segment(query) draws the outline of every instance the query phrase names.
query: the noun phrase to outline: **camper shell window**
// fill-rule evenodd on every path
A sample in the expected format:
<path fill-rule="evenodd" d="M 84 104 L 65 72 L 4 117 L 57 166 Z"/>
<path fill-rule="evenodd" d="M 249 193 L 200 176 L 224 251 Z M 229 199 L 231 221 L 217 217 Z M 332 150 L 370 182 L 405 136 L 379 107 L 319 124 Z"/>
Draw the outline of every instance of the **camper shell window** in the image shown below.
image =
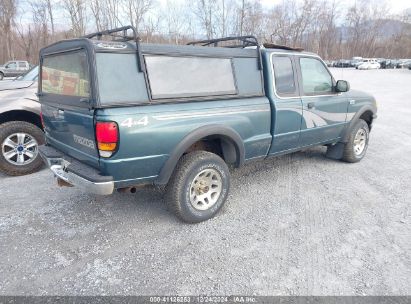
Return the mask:
<path fill-rule="evenodd" d="M 56 54 L 45 56 L 42 63 L 42 72 L 41 87 L 42 93 L 54 94 L 59 95 L 81 97 L 90 97 L 89 72 L 87 55 L 85 50 L 76 51 Z"/>
<path fill-rule="evenodd" d="M 236 95 L 237 91 L 233 69 L 232 59 L 228 58 L 195 57 L 183 56 L 170 56 L 146 55 L 145 60 L 152 99 L 174 98 L 201 97 L 223 95 Z"/>

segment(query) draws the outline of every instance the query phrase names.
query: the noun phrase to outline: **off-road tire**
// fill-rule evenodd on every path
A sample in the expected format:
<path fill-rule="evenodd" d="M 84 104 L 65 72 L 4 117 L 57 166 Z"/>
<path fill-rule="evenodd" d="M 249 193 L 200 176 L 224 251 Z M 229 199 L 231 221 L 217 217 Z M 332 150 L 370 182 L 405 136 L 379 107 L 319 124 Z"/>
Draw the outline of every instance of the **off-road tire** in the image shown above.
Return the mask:
<path fill-rule="evenodd" d="M 214 217 L 224 204 L 227 198 L 230 186 L 230 173 L 226 163 L 218 155 L 204 151 L 194 151 L 183 156 L 179 161 L 169 182 L 166 187 L 165 200 L 168 207 L 180 220 L 189 223 L 196 223 L 204 221 Z M 221 191 L 216 203 L 206 210 L 199 210 L 193 206 L 190 200 L 190 192 L 192 192 L 192 183 L 201 172 L 209 169 L 217 171 L 221 180 Z"/>
<path fill-rule="evenodd" d="M 366 153 L 368 147 L 369 139 L 369 127 L 367 123 L 363 120 L 359 119 L 354 125 L 351 129 L 349 135 L 348 140 L 344 147 L 343 155 L 342 160 L 350 163 L 354 163 L 358 162 L 363 159 Z M 354 141 L 356 136 L 360 129 L 364 130 L 365 132 L 366 137 L 365 142 L 365 146 L 361 153 L 356 155 L 354 147 L 355 146 Z"/>
<path fill-rule="evenodd" d="M 44 144 L 44 134 L 41 129 L 33 124 L 27 122 L 21 121 L 11 121 L 0 125 L 0 171 L 8 175 L 15 176 L 19 176 L 33 173 L 38 171 L 42 167 L 43 163 L 41 157 L 38 153 L 36 157 L 33 161 L 26 165 L 14 165 L 8 162 L 3 155 L 1 146 L 5 139 L 12 134 L 21 132 L 29 135 L 35 139 L 39 145 Z"/>

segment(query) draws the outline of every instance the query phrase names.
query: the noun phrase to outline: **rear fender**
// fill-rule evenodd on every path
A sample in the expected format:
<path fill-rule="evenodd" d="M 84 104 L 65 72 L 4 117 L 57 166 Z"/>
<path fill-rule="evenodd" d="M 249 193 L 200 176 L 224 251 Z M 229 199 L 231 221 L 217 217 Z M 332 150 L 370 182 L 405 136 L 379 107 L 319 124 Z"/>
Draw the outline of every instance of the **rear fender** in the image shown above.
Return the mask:
<path fill-rule="evenodd" d="M 231 160 L 235 160 L 236 167 L 242 166 L 244 162 L 245 152 L 243 141 L 239 134 L 233 129 L 223 125 L 211 125 L 207 126 L 203 126 L 196 129 L 186 136 L 180 142 L 175 148 L 166 162 L 161 171 L 158 178 L 155 180 L 155 184 L 162 185 L 167 184 L 181 156 L 195 143 L 206 137 L 211 136 L 221 137 L 222 141 L 222 144 L 224 152 L 225 158 Z M 231 148 L 233 146 L 228 143 L 230 142 L 234 143 L 235 151 Z"/>

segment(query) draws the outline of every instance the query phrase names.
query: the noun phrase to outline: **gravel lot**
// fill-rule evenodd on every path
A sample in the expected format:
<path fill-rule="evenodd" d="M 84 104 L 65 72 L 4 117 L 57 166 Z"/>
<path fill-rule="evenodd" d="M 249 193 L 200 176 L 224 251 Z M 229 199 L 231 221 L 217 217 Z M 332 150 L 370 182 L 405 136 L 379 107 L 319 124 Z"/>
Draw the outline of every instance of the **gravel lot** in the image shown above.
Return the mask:
<path fill-rule="evenodd" d="M 199 294 L 225 295 L 236 294 L 263 295 L 411 295 L 411 228 L 410 213 L 411 191 L 411 70 L 389 70 L 359 71 L 351 69 L 339 70 L 333 69 L 336 79 L 349 79 L 352 88 L 374 93 L 379 103 L 379 117 L 372 132 L 368 154 L 360 164 L 348 164 L 324 158 L 325 149 L 321 147 L 253 164 L 233 172 L 231 194 L 225 207 L 215 219 L 196 225 L 182 224 L 166 211 L 160 191 L 147 189 L 135 194 L 116 194 L 110 197 L 99 197 L 83 194 L 72 188 L 59 188 L 54 185 L 51 172 L 45 169 L 36 174 L 19 178 L 0 176 L 0 295 L 60 295 L 131 294 L 135 295 L 170 294 L 194 295 Z"/>

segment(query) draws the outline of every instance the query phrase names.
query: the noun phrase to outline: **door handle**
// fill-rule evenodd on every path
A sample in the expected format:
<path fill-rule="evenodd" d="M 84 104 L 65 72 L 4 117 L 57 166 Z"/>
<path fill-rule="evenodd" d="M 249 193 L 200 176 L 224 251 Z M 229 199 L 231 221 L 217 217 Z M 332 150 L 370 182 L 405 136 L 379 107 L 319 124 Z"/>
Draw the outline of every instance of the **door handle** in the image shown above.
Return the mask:
<path fill-rule="evenodd" d="M 315 107 L 315 103 L 314 102 L 310 102 L 307 104 L 307 108 L 310 109 L 314 108 Z"/>

